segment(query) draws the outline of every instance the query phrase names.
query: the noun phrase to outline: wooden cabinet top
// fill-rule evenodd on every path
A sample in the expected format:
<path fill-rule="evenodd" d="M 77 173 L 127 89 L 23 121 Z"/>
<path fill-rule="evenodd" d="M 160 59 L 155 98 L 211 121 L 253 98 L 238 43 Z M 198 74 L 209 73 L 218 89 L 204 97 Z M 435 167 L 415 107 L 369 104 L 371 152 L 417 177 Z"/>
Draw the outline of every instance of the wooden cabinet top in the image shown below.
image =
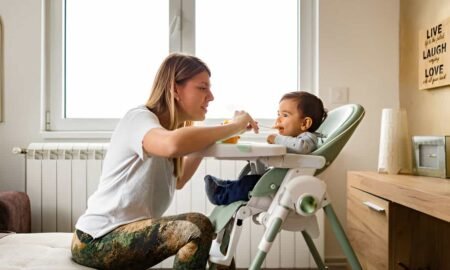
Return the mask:
<path fill-rule="evenodd" d="M 360 171 L 348 171 L 347 185 L 367 192 L 385 199 L 432 216 L 441 219 L 450 223 L 450 179 L 446 179 L 409 175 L 401 175 L 381 174 L 376 172 Z"/>

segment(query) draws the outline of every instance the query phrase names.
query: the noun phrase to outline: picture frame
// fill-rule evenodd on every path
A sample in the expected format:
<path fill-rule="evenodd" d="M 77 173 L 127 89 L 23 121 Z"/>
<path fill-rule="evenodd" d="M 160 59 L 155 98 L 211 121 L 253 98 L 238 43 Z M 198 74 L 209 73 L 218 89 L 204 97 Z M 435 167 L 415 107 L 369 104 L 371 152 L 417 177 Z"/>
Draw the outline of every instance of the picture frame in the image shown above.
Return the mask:
<path fill-rule="evenodd" d="M 419 31 L 418 42 L 419 53 L 418 57 L 418 81 L 420 90 L 431 89 L 450 85 L 450 76 L 449 72 L 450 60 L 450 53 L 446 49 L 446 45 L 450 42 L 450 38 L 448 36 L 450 32 L 450 17 Z"/>

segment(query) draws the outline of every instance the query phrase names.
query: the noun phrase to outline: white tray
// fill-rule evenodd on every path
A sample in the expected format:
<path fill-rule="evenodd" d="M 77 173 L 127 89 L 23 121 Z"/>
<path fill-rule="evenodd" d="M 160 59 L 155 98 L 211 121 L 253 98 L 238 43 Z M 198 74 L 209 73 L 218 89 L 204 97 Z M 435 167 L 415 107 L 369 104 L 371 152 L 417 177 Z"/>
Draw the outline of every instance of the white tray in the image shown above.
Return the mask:
<path fill-rule="evenodd" d="M 247 142 L 240 142 L 236 144 L 231 144 L 217 143 L 206 149 L 202 151 L 191 154 L 192 156 L 215 157 L 219 159 L 244 159 L 260 157 L 281 156 L 286 154 L 286 147 L 279 145 L 265 143 Z"/>

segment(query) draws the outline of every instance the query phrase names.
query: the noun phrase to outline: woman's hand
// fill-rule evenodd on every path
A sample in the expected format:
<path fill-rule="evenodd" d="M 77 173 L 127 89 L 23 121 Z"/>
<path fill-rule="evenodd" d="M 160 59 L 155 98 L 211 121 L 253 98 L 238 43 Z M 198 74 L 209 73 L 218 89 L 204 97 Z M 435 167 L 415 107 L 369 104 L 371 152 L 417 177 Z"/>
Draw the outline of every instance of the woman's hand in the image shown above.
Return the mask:
<path fill-rule="evenodd" d="M 274 144 L 275 142 L 275 136 L 276 138 L 277 134 L 271 134 L 266 138 L 268 139 L 266 139 L 269 144 Z"/>
<path fill-rule="evenodd" d="M 253 119 L 247 112 L 243 111 L 235 111 L 234 117 L 233 118 L 233 122 L 237 124 L 242 132 L 247 131 L 254 130 L 255 134 L 259 132 L 259 127 L 257 122 L 253 120 Z"/>

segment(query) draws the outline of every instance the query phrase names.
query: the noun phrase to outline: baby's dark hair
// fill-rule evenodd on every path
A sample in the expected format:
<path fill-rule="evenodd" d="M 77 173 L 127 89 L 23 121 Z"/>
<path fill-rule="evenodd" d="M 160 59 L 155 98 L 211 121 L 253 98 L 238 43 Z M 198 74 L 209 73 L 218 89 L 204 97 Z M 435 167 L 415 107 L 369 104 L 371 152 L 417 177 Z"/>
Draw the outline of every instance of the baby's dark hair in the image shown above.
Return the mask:
<path fill-rule="evenodd" d="M 327 116 L 327 112 L 323 105 L 322 100 L 316 96 L 308 92 L 302 91 L 293 91 L 295 92 L 290 92 L 284 95 L 280 100 L 280 102 L 287 99 L 291 99 L 297 101 L 297 109 L 301 117 L 310 117 L 312 120 L 312 124 L 308 131 L 311 132 L 315 132 L 323 122 Z"/>

